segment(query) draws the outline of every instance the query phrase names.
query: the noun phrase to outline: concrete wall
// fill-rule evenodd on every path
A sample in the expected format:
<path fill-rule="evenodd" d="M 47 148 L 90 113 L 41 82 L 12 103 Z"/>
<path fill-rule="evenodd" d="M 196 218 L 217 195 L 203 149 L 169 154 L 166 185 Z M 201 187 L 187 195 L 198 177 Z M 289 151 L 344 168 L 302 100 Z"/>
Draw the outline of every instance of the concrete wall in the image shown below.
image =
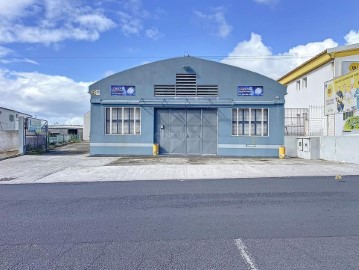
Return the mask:
<path fill-rule="evenodd" d="M 359 135 L 354 135 L 350 136 L 324 136 L 320 137 L 320 159 L 331 161 L 344 162 L 359 164 Z M 286 149 L 286 155 L 289 157 L 297 157 L 297 136 L 285 136 L 284 140 Z"/>
<path fill-rule="evenodd" d="M 346 162 L 359 164 L 359 136 L 332 136 L 328 137 L 321 137 L 320 158 L 326 160 L 342 162 Z"/>
<path fill-rule="evenodd" d="M 297 151 L 297 137 L 299 136 L 285 136 L 284 139 L 284 145 L 286 149 L 286 156 L 291 157 L 296 157 L 298 156 Z"/>
<path fill-rule="evenodd" d="M 87 112 L 84 116 L 83 133 L 83 140 L 85 141 L 89 141 L 90 139 L 90 125 L 91 111 Z"/>
<path fill-rule="evenodd" d="M 5 130 L 7 131 L 0 130 L 0 152 L 14 151 L 18 150 L 19 139 L 18 134 L 19 132 L 15 130 Z"/>

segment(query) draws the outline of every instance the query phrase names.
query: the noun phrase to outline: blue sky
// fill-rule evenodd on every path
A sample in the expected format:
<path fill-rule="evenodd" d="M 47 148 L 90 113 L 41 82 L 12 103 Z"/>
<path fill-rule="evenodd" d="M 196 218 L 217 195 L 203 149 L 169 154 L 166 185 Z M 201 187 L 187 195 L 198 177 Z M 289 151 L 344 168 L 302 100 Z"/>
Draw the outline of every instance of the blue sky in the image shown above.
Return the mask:
<path fill-rule="evenodd" d="M 276 79 L 308 59 L 327 48 L 355 43 L 359 43 L 358 0 L 337 1 L 331 0 L 234 0 L 230 1 L 208 0 L 167 0 L 100 0 L 96 1 L 72 0 L 0 0 L 0 106 L 7 107 L 28 113 L 41 118 L 48 119 L 50 123 L 70 124 L 81 123 L 83 115 L 89 108 L 89 96 L 86 92 L 89 84 L 116 72 L 146 63 L 176 56 L 191 55 L 246 68 Z"/>

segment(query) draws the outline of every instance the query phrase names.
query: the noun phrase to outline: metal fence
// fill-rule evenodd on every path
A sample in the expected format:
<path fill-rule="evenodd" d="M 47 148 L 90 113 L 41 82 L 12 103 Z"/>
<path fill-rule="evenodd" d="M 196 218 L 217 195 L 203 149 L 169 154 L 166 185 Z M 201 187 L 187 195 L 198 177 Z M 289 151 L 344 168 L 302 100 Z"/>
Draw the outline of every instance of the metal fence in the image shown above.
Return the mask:
<path fill-rule="evenodd" d="M 325 116 L 324 111 L 324 106 L 320 105 L 321 106 L 317 106 L 311 105 L 313 106 L 309 106 L 309 118 L 308 135 L 311 136 L 334 136 L 335 134 L 335 120 L 334 115 Z"/>
<path fill-rule="evenodd" d="M 25 122 L 25 132 L 24 149 L 25 153 L 28 153 L 42 151 L 47 151 L 48 149 L 48 123 L 46 120 L 30 118 L 27 118 Z M 31 124 L 31 121 L 35 122 L 34 121 L 35 119 L 38 124 L 35 129 Z"/>
<path fill-rule="evenodd" d="M 309 109 L 305 108 L 286 108 L 285 111 L 285 135 L 288 136 L 303 136 L 308 134 L 306 134 L 308 127 L 308 119 Z"/>
<path fill-rule="evenodd" d="M 335 130 L 335 122 L 334 115 L 328 116 L 324 115 L 324 106 L 315 106 L 313 105 L 308 108 L 285 108 L 285 135 L 288 136 L 334 136 Z"/>
<path fill-rule="evenodd" d="M 55 144 L 53 145 L 60 144 L 71 142 L 76 142 L 81 140 L 81 138 L 80 134 L 71 134 L 69 135 L 50 135 L 48 139 L 49 144 Z"/>

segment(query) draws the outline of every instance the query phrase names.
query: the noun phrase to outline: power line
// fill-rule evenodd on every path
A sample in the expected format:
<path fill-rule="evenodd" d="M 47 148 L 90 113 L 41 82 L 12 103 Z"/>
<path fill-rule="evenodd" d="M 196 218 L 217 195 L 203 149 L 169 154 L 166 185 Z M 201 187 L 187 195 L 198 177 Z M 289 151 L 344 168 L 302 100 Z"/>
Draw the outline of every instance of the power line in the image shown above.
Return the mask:
<path fill-rule="evenodd" d="M 22 57 L 8 56 L 1 56 L 0 59 L 163 59 L 172 58 L 173 56 L 169 57 L 151 56 L 26 56 Z M 232 55 L 228 56 L 220 55 L 207 55 L 193 56 L 195 57 L 211 59 L 229 59 L 252 60 L 283 60 L 298 59 L 309 58 L 315 56 L 314 54 L 306 55 Z"/>

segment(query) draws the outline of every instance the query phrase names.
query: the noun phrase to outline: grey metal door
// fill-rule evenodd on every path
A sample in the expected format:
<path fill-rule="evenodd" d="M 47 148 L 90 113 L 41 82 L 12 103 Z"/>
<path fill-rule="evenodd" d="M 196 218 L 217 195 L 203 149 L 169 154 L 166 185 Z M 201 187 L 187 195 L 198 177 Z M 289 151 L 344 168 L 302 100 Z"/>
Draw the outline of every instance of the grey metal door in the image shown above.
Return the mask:
<path fill-rule="evenodd" d="M 202 152 L 204 154 L 217 154 L 217 110 L 211 109 L 203 109 L 202 112 L 202 139 L 203 137 L 202 143 L 203 147 Z"/>
<path fill-rule="evenodd" d="M 183 154 L 192 155 L 213 154 L 217 154 L 217 110 L 213 109 L 157 109 L 155 115 L 155 142 L 159 144 L 160 148 L 160 154 Z"/>
<path fill-rule="evenodd" d="M 171 109 L 169 115 L 169 119 L 170 119 L 169 123 L 170 127 L 166 130 L 170 132 L 170 134 L 166 137 L 170 137 L 170 152 L 168 153 L 175 154 L 186 154 L 186 111 L 182 109 Z"/>
<path fill-rule="evenodd" d="M 202 154 L 202 136 L 201 113 L 201 109 L 193 109 L 191 110 L 187 110 L 187 120 L 186 125 L 187 123 L 186 136 L 186 150 L 187 150 L 186 154 L 194 155 L 198 155 Z"/>

